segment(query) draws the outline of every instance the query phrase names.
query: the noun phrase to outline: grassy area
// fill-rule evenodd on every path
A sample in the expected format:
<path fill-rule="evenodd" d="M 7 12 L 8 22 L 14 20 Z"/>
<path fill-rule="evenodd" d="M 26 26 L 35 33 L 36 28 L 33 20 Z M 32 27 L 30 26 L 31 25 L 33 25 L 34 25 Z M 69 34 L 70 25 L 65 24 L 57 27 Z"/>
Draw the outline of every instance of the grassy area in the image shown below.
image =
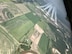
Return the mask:
<path fill-rule="evenodd" d="M 24 15 L 35 24 L 40 20 L 40 17 L 31 12 L 27 14 Z"/>
<path fill-rule="evenodd" d="M 47 36 L 49 36 L 47 37 L 53 40 L 56 40 L 56 36 L 55 36 L 54 32 L 53 32 L 51 27 L 53 27 L 53 25 L 51 26 L 50 27 L 49 23 L 45 22 L 42 18 L 42 20 L 38 22 L 38 24 L 44 31 L 46 35 Z M 54 28 L 55 30 L 55 27 Z"/>
<path fill-rule="evenodd" d="M 27 21 L 27 23 L 20 26 L 10 31 L 11 34 L 18 40 L 20 40 L 22 36 L 25 36 L 23 35 L 33 27 L 33 23 L 29 21 L 28 23 Z M 30 25 L 30 26 L 29 27 L 29 25 Z"/>
<path fill-rule="evenodd" d="M 3 52 L 2 52 L 3 54 L 7 54 L 7 53 L 9 49 L 11 50 L 12 49 L 13 49 L 12 52 L 10 52 L 10 54 L 15 52 L 16 49 L 15 47 L 17 46 L 15 44 L 16 43 L 11 37 L 8 32 L 5 31 L 3 28 L 3 27 L 0 26 L 0 50 L 3 50 Z M 14 48 L 13 48 L 14 47 Z"/>
<path fill-rule="evenodd" d="M 42 54 L 44 54 L 42 53 L 46 54 L 48 45 L 48 39 L 46 35 L 44 34 L 43 34 L 40 40 L 39 45 L 38 43 L 41 53 Z"/>
<path fill-rule="evenodd" d="M 0 0 L 0 2 L 10 2 L 10 0 Z"/>
<path fill-rule="evenodd" d="M 50 40 L 49 43 L 49 47 L 54 47 L 59 50 L 62 54 L 66 53 L 64 52 L 67 47 L 64 41 L 66 41 L 66 39 L 63 31 L 61 29 L 60 31 L 62 32 L 57 31 L 57 28 L 50 23 L 45 23 L 43 20 L 38 22 L 39 26 L 43 29 L 46 35 Z M 46 45 L 46 43 L 44 43 L 42 44 L 45 49 L 44 45 Z M 40 52 L 44 53 L 42 52 L 45 50 L 41 51 L 42 48 L 40 48 Z M 67 37 L 67 39 L 68 39 L 68 38 Z M 44 40 L 45 42 L 45 39 Z M 42 41 L 42 40 L 41 39 L 41 41 Z M 55 42 L 55 40 L 56 40 L 56 41 Z M 62 45 L 62 46 L 61 47 L 61 45 Z M 40 45 L 40 47 L 41 47 L 41 46 Z"/>
<path fill-rule="evenodd" d="M 30 3 L 28 3 L 26 4 L 27 8 L 28 8 L 33 12 L 34 12 L 36 8 L 34 4 Z"/>
<path fill-rule="evenodd" d="M 19 16 L 11 20 L 7 21 L 1 24 L 15 37 L 18 41 L 25 35 L 23 34 L 27 33 L 32 27 L 33 29 L 34 24 L 24 15 L 20 16 Z"/>
<path fill-rule="evenodd" d="M 20 38 L 20 42 L 22 42 L 26 39 L 29 39 L 32 34 L 33 34 L 34 28 L 33 27 L 28 31 L 26 32 L 24 36 Z"/>
<path fill-rule="evenodd" d="M 30 7 L 32 3 L 28 3 L 26 2 L 24 4 L 30 10 L 33 11 L 34 8 L 34 5 L 32 5 L 32 8 Z M 32 9 L 33 8 L 33 9 Z"/>
<path fill-rule="evenodd" d="M 59 50 L 62 54 L 64 54 L 65 48 L 66 50 L 66 45 L 64 41 L 65 39 L 64 34 L 57 31 L 57 28 L 52 25 L 53 24 L 48 23 L 49 27 L 50 25 L 51 31 L 55 34 L 56 40 L 56 42 L 53 42 L 53 46 Z M 62 45 L 62 46 L 61 47 L 61 45 Z"/>
<path fill-rule="evenodd" d="M 47 28 L 47 23 L 46 23 L 42 20 L 37 23 L 45 32 L 46 26 Z"/>
<path fill-rule="evenodd" d="M 4 44 L 2 41 L 3 41 L 3 40 L 7 42 L 10 47 L 13 43 L 14 45 L 14 42 L 12 38 L 10 36 L 4 29 L 0 27 L 0 41 Z M 2 45 L 2 44 L 1 43 L 1 45 Z M 11 45 L 10 46 L 10 44 L 11 44 Z"/>
<path fill-rule="evenodd" d="M 6 32 L 5 32 L 0 26 L 0 37 L 2 37 L 9 38 L 10 40 L 9 34 Z M 12 39 L 11 38 L 11 40 L 12 40 Z"/>

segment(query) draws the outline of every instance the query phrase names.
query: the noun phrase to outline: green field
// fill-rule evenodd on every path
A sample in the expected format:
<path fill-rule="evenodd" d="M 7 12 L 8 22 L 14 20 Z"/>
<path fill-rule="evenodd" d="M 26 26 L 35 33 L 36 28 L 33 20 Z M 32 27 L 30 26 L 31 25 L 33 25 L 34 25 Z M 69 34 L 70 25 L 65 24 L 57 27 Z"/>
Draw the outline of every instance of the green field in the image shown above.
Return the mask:
<path fill-rule="evenodd" d="M 10 0 L 0 0 L 0 2 L 10 2 Z"/>
<path fill-rule="evenodd" d="M 14 44 L 14 41 L 13 40 L 7 32 L 1 27 L 0 28 L 0 48 L 2 44 L 2 47 L 4 47 L 3 44 L 4 46 L 4 42 L 6 42 L 8 46 L 7 45 L 8 48 L 11 47 L 12 44 Z"/>
<path fill-rule="evenodd" d="M 40 17 L 35 14 L 34 16 L 34 13 L 31 12 L 27 14 L 24 15 L 35 24 L 39 21 L 40 21 Z"/>
<path fill-rule="evenodd" d="M 55 48 L 57 48 L 62 54 L 64 54 L 64 52 L 66 48 L 66 45 L 64 41 L 66 41 L 64 34 L 63 34 L 64 32 L 61 30 L 61 33 L 57 31 L 56 27 L 55 27 L 52 24 L 48 23 L 49 26 L 50 26 L 51 30 L 55 34 L 55 37 L 56 37 L 56 42 L 53 42 Z M 61 45 L 63 45 L 61 46 Z M 63 33 L 62 33 L 63 32 Z"/>
<path fill-rule="evenodd" d="M 43 34 L 38 45 L 39 45 L 39 48 L 41 52 L 41 54 L 46 54 L 48 45 L 48 39 L 46 35 L 44 34 Z"/>
<path fill-rule="evenodd" d="M 45 32 L 45 30 L 48 26 L 47 23 L 46 23 L 42 20 L 37 23 Z"/>
<path fill-rule="evenodd" d="M 3 26 L 0 26 L 0 50 L 2 50 L 0 53 L 2 52 L 3 54 L 7 54 L 9 50 L 14 49 L 9 53 L 15 53 L 13 52 L 17 49 L 14 47 L 18 46 L 14 44 L 16 43 L 13 39 L 13 37 L 12 39 L 8 32 L 7 33 Z"/>
<path fill-rule="evenodd" d="M 43 53 L 43 51 L 46 52 L 46 45 L 50 47 L 54 47 L 59 50 L 61 53 L 64 54 L 64 52 L 66 48 L 66 45 L 64 41 L 65 40 L 65 37 L 63 36 L 64 34 L 63 34 L 57 31 L 57 28 L 51 24 L 49 23 L 48 24 L 42 21 L 38 22 L 39 25 L 42 29 L 44 29 L 45 32 L 45 34 L 47 36 L 47 39 L 50 39 L 50 41 L 46 41 L 45 35 L 44 37 L 42 36 L 41 40 L 40 40 L 40 42 L 39 42 L 39 50 L 40 50 L 41 54 Z M 49 42 L 49 45 L 48 44 L 46 44 L 47 42 Z M 61 32 L 63 32 L 62 30 Z M 47 53 L 49 53 L 49 51 Z M 55 40 L 56 40 L 56 43 Z M 49 48 L 47 50 L 49 49 Z M 45 39 L 44 38 L 45 38 Z M 43 42 L 44 41 L 44 42 Z M 45 43 L 46 42 L 46 43 Z M 61 45 L 62 45 L 62 46 Z M 45 47 L 44 46 L 45 46 Z M 44 47 L 44 48 L 43 47 Z"/>
<path fill-rule="evenodd" d="M 10 20 L 3 23 L 2 24 L 9 32 L 10 33 L 19 41 L 25 34 L 26 33 L 32 28 L 33 28 L 34 24 L 24 15 L 20 16 L 19 16 L 15 18 Z"/>
<path fill-rule="evenodd" d="M 26 4 L 28 3 L 25 4 L 27 8 L 31 10 L 32 12 L 36 12 L 35 11 L 36 8 L 34 4 L 30 3 Z"/>
<path fill-rule="evenodd" d="M 0 26 L 0 37 L 2 37 L 9 38 L 12 42 L 12 38 L 11 40 L 10 37 L 8 33 L 2 28 Z"/>

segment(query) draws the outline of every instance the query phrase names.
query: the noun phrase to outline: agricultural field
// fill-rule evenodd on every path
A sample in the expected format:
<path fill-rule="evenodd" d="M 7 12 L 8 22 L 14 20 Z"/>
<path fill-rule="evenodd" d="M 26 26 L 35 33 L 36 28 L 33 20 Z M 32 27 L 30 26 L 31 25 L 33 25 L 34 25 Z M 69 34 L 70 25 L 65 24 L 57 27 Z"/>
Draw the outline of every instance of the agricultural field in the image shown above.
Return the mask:
<path fill-rule="evenodd" d="M 43 1 L 43 0 L 42 1 L 38 0 L 37 0 L 33 3 L 32 2 L 28 3 L 30 2 L 25 3 L 27 2 L 21 3 L 16 3 L 8 2 L 11 0 L 0 0 L 0 2 L 7 2 L 3 4 L 5 5 L 5 4 L 8 6 L 4 6 L 7 8 L 3 9 L 3 14 L 7 16 L 8 16 L 9 19 L 1 23 L 0 24 L 2 27 L 0 27 L 0 49 L 3 49 L 1 48 L 2 46 L 4 50 L 7 48 L 8 51 L 10 47 L 10 50 L 12 45 L 13 47 L 14 43 L 17 47 L 18 45 L 17 54 L 21 53 L 18 51 L 21 50 L 32 50 L 31 45 L 35 43 L 33 43 L 30 38 L 34 32 L 35 30 L 34 26 L 37 24 L 44 32 L 41 37 L 39 41 L 38 45 L 35 44 L 36 45 L 33 45 L 34 51 L 35 49 L 37 53 L 37 51 L 40 52 L 40 54 L 48 54 L 48 53 L 52 54 L 51 52 L 53 51 L 51 50 L 53 47 L 57 49 L 62 53 L 60 54 L 64 54 L 65 51 L 67 47 L 67 45 L 70 46 L 67 44 L 71 44 L 67 41 L 69 40 L 65 34 L 64 35 L 65 31 L 61 30 L 62 29 L 57 28 L 52 24 L 54 23 L 49 20 L 48 22 L 47 19 L 44 18 L 44 14 L 41 10 L 37 8 L 37 6 L 43 4 Z M 35 3 L 35 2 L 39 2 L 37 1 L 41 2 L 41 4 Z M 37 46 L 36 49 L 34 46 Z M 49 19 L 49 15 L 47 18 Z M 37 32 L 39 32 L 38 30 Z M 62 43 L 62 47 L 61 45 Z M 4 48 L 5 46 L 6 48 Z"/>
<path fill-rule="evenodd" d="M 40 21 L 41 18 L 34 13 L 31 12 L 27 14 L 24 15 L 35 24 L 39 21 Z"/>
<path fill-rule="evenodd" d="M 24 35 L 26 33 L 32 28 L 33 28 L 34 24 L 35 23 L 33 23 L 24 15 L 20 16 L 19 16 L 11 20 L 7 21 L 1 24 L 10 32 L 8 33 L 10 33 L 19 41 Z"/>
<path fill-rule="evenodd" d="M 0 21 L 4 22 L 5 21 L 12 19 L 14 17 L 18 16 L 22 14 L 21 10 L 13 3 L 11 2 L 6 2 L 4 3 L 0 3 L 0 19 L 1 17 Z"/>
<path fill-rule="evenodd" d="M 41 53 L 39 54 L 43 54 L 47 52 L 48 44 L 48 39 L 46 35 L 44 34 L 43 34 L 38 45 L 39 45 L 39 49 Z"/>
<path fill-rule="evenodd" d="M 0 54 L 5 54 L 10 52 L 11 54 L 13 51 L 14 45 L 14 41 L 13 40 L 7 32 L 5 31 L 4 26 L 3 28 L 0 24 Z"/>
<path fill-rule="evenodd" d="M 10 0 L 0 0 L 0 2 L 10 2 Z"/>

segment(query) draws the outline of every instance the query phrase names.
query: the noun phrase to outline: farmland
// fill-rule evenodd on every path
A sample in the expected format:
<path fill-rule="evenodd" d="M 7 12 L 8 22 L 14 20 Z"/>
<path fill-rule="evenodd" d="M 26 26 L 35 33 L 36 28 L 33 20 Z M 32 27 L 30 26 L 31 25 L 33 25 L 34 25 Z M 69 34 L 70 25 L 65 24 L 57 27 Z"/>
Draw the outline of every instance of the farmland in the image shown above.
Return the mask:
<path fill-rule="evenodd" d="M 0 0 L 0 2 L 10 2 L 10 0 Z"/>
<path fill-rule="evenodd" d="M 11 20 L 7 21 L 1 24 L 10 32 L 8 33 L 10 33 L 18 40 L 20 40 L 21 37 L 24 36 L 25 33 L 32 28 L 34 24 L 28 19 L 24 16 L 26 15 L 21 15 L 23 16 L 19 16 Z"/>

